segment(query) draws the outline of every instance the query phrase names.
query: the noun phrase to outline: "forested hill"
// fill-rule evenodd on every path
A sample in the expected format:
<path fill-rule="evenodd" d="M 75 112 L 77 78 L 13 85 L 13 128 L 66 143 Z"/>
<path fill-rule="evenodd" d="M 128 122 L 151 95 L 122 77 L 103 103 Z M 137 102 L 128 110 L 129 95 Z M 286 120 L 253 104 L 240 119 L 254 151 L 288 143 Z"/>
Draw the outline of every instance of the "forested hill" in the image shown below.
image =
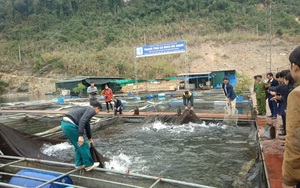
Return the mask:
<path fill-rule="evenodd" d="M 259 40 L 269 34 L 269 7 L 271 7 L 272 17 L 272 33 L 274 37 L 292 37 L 300 34 L 299 20 L 300 14 L 300 0 L 275 0 L 266 2 L 261 0 L 0 0 L 0 60 L 1 72 L 25 74 L 38 76 L 61 75 L 65 76 L 86 75 L 111 75 L 129 78 L 133 77 L 134 47 L 140 45 L 160 43 L 187 39 L 189 46 L 196 46 L 204 40 L 212 40 L 221 33 L 243 33 L 245 35 L 233 38 L 229 37 L 221 40 L 245 40 Z M 182 72 L 180 63 L 175 62 L 183 56 L 179 55 L 155 57 L 149 58 L 143 60 L 147 66 L 140 66 L 138 71 L 139 77 L 148 78 L 154 78 L 172 76 L 178 72 Z M 191 56 L 189 61 L 193 61 Z"/>

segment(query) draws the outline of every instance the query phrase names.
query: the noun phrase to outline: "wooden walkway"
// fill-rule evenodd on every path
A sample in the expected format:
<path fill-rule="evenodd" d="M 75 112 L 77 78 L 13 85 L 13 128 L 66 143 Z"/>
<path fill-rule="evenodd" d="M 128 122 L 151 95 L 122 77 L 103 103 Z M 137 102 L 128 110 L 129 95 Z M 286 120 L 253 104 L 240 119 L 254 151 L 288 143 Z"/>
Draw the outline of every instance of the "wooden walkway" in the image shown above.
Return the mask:
<path fill-rule="evenodd" d="M 278 136 L 279 133 L 281 133 L 280 125 L 282 124 L 280 116 L 275 120 L 269 119 L 271 118 L 263 117 L 262 116 L 257 118 L 258 129 L 260 136 L 260 141 L 262 148 L 262 153 L 263 153 L 267 171 L 267 173 L 270 185 L 269 184 L 270 188 L 281 188 L 282 186 L 282 167 L 283 157 L 285 137 L 283 136 Z M 275 126 L 276 130 L 276 138 L 274 139 L 266 138 L 264 129 L 267 124 L 272 124 Z"/>
<path fill-rule="evenodd" d="M 0 114 L 11 114 L 15 113 L 15 114 L 19 113 L 32 114 L 64 114 L 68 112 L 69 111 L 61 110 L 63 111 L 47 110 L 0 110 Z M 196 113 L 196 115 L 200 118 L 218 119 L 222 119 L 224 118 L 224 114 L 203 113 Z M 176 112 L 140 112 L 139 115 L 140 116 L 159 115 L 176 115 Z M 98 116 L 114 116 L 113 112 L 108 113 L 105 111 L 101 111 Z M 246 119 L 250 120 L 251 118 L 251 116 L 250 115 L 240 114 L 238 116 L 239 119 Z M 117 116 L 136 116 L 133 112 L 123 112 L 123 114 L 121 115 L 118 114 Z"/>

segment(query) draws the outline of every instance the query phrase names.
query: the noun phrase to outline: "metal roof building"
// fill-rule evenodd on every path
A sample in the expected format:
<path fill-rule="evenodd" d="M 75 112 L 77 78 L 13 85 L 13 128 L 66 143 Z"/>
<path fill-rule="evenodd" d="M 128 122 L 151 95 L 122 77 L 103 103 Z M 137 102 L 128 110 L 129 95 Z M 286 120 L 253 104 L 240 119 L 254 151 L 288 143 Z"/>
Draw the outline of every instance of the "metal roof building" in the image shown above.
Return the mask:
<path fill-rule="evenodd" d="M 208 89 L 211 86 L 213 86 L 213 88 L 218 88 L 223 82 L 223 78 L 226 77 L 228 78 L 231 84 L 235 86 L 237 82 L 236 75 L 236 71 L 234 70 L 221 70 L 219 71 L 204 72 L 186 73 L 181 73 L 177 75 L 177 80 L 187 80 L 188 88 L 195 89 L 203 87 Z"/>
<path fill-rule="evenodd" d="M 81 77 L 76 77 L 64 80 L 61 80 L 55 83 L 56 87 L 56 90 L 70 90 L 72 96 L 73 93 L 74 95 L 73 88 L 77 87 L 79 83 L 82 83 L 85 87 L 86 85 L 86 89 L 83 90 L 83 94 L 86 94 L 87 92 L 87 87 L 89 87 L 91 82 L 93 81 L 98 90 L 100 89 L 102 90 L 106 84 L 113 90 L 113 92 L 119 91 L 121 88 L 120 84 L 114 83 L 112 82 L 118 80 L 122 80 L 125 78 L 113 77 L 107 77 L 87 76 L 79 76 Z"/>

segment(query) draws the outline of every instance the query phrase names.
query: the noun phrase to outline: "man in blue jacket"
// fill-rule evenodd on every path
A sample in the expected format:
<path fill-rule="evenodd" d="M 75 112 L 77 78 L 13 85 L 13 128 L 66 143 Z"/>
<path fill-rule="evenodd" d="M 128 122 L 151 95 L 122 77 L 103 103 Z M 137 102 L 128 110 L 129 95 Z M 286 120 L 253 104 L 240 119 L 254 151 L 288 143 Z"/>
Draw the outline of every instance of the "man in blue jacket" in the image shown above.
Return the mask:
<path fill-rule="evenodd" d="M 268 117 L 272 117 L 270 118 L 275 119 L 277 118 L 277 112 L 278 108 L 277 106 L 277 102 L 273 100 L 270 100 L 274 97 L 273 96 L 270 91 L 270 89 L 273 90 L 271 89 L 279 85 L 279 83 L 275 78 L 274 80 L 273 75 L 272 73 L 268 73 L 267 75 L 268 81 L 266 85 L 265 84 L 266 90 L 266 98 L 268 99 L 268 103 L 271 113 L 272 114 Z"/>
<path fill-rule="evenodd" d="M 118 97 L 119 96 L 115 96 L 114 103 L 114 113 L 116 116 L 118 111 L 120 115 L 121 113 L 122 115 L 123 105 L 121 101 Z"/>
<path fill-rule="evenodd" d="M 223 81 L 222 88 L 226 98 L 226 106 L 229 107 L 230 107 L 231 111 L 230 109 L 229 114 L 235 114 L 236 98 L 236 94 L 234 90 L 232 85 L 230 84 L 229 83 L 229 79 L 225 77 L 224 79 L 223 77 Z"/>
<path fill-rule="evenodd" d="M 96 101 L 91 104 L 91 106 L 83 107 L 76 108 L 68 112 L 63 118 L 61 124 L 62 130 L 67 137 L 75 148 L 75 168 L 82 169 L 83 167 L 87 171 L 89 171 L 98 166 L 99 166 L 99 162 L 94 163 L 90 151 L 90 144 L 93 144 L 92 136 L 91 132 L 90 121 L 93 116 L 97 114 L 101 111 L 102 107 L 100 103 Z M 88 141 L 83 137 L 85 131 Z"/>

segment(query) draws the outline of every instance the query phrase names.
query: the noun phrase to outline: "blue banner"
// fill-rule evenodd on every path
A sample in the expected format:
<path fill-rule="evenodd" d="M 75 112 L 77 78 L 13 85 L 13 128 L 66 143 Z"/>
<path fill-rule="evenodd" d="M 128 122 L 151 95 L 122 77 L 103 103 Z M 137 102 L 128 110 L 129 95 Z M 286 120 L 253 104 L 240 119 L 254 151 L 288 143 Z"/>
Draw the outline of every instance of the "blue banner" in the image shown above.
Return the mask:
<path fill-rule="evenodd" d="M 174 42 L 163 44 L 159 44 L 144 46 L 136 47 L 135 52 L 136 57 L 155 56 L 159 55 L 163 55 L 177 53 L 182 53 L 186 51 L 186 45 L 185 41 L 176 41 L 178 42 Z"/>

